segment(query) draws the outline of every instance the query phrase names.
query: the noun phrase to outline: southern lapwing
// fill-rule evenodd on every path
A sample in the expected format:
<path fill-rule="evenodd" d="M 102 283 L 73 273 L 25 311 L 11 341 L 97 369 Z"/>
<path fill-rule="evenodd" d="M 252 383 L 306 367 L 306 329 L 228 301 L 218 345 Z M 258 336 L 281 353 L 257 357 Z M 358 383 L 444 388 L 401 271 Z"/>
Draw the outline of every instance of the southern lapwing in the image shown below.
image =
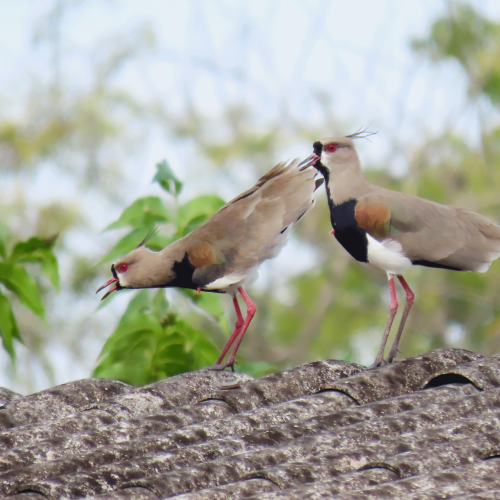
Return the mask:
<path fill-rule="evenodd" d="M 111 270 L 113 277 L 96 292 L 110 285 L 114 285 L 102 298 L 117 290 L 124 289 L 171 287 L 185 288 L 208 292 L 227 293 L 232 295 L 237 318 L 234 331 L 216 362 L 214 369 L 234 368 L 235 357 L 240 344 L 257 308 L 244 289 L 256 279 L 258 266 L 267 259 L 275 257 L 287 241 L 291 228 L 315 203 L 313 192 L 324 182 L 321 178 L 314 180 L 317 173 L 311 166 L 311 157 L 303 163 L 296 159 L 288 164 L 281 162 L 257 181 L 253 187 L 225 205 L 202 225 L 184 237 L 158 252 L 151 251 L 142 244 L 125 256 L 113 263 Z M 243 319 L 236 296 L 239 291 L 247 306 L 247 316 Z M 226 362 L 222 363 L 233 343 L 234 347 Z"/>
<path fill-rule="evenodd" d="M 359 262 L 370 264 L 385 271 L 388 275 L 391 297 L 390 312 L 374 367 L 383 364 L 384 351 L 398 305 L 394 280 L 396 275 L 406 293 L 406 306 L 393 344 L 386 362 L 392 362 L 397 355 L 400 338 L 409 312 L 414 300 L 414 294 L 402 276 L 404 272 L 415 265 L 459 271 L 485 272 L 493 261 L 500 256 L 500 227 L 486 217 L 464 209 L 439 204 L 428 200 L 378 187 L 367 182 L 362 175 L 360 162 L 352 140 L 363 136 L 363 132 L 344 137 L 328 137 L 313 144 L 316 161 L 315 166 L 324 177 L 334 236 L 347 252 Z"/>

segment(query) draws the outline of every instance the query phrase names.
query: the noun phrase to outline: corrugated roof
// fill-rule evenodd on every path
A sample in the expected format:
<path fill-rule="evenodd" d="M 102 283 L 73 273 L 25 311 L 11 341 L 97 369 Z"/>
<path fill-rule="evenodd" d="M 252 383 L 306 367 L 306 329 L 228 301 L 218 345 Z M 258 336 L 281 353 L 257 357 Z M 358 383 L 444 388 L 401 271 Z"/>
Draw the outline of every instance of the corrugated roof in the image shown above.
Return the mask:
<path fill-rule="evenodd" d="M 43 498 L 157 499 L 176 496 L 179 500 L 272 499 L 441 499 L 445 498 L 482 499 L 500 498 L 500 356 L 486 357 L 463 350 L 437 350 L 373 370 L 341 361 L 318 361 L 255 380 L 244 374 L 203 370 L 177 376 L 137 389 L 120 382 L 97 379 L 76 381 L 24 397 L 0 388 L 0 495 L 13 500 L 39 500 Z"/>

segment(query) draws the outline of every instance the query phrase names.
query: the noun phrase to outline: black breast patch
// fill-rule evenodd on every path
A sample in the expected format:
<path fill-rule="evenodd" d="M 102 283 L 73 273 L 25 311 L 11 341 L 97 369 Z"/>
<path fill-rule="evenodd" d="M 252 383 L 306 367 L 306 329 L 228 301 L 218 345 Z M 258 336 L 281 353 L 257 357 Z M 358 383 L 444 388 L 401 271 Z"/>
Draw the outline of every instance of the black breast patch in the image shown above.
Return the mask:
<path fill-rule="evenodd" d="M 334 230 L 334 234 L 337 240 L 353 258 L 360 262 L 368 262 L 368 241 L 366 232 L 358 226 L 355 217 L 355 208 L 357 201 L 353 199 L 345 202 L 339 205 L 330 204 L 330 213 L 332 226 Z"/>
<path fill-rule="evenodd" d="M 314 166 L 323 176 L 325 180 L 325 186 L 330 213 L 330 217 L 335 237 L 348 253 L 359 262 L 368 262 L 368 241 L 366 232 L 358 226 L 355 216 L 355 209 L 357 202 L 354 198 L 338 205 L 335 205 L 330 192 L 330 172 L 319 160 Z M 313 144 L 315 153 L 320 157 L 322 150 L 322 145 L 319 141 Z"/>
<path fill-rule="evenodd" d="M 175 278 L 169 283 L 163 286 L 169 287 L 173 287 L 195 289 L 199 287 L 193 283 L 193 275 L 195 268 L 189 259 L 187 251 L 182 261 L 178 262 L 174 262 L 173 266 L 173 270 L 175 274 Z"/>
<path fill-rule="evenodd" d="M 161 285 L 161 287 L 169 287 L 186 288 L 195 290 L 199 288 L 206 292 L 217 293 L 225 293 L 218 290 L 207 290 L 203 288 L 203 285 L 196 284 L 193 280 L 193 275 L 196 269 L 190 261 L 187 252 L 186 252 L 182 261 L 178 262 L 179 261 L 174 262 L 173 268 L 172 268 L 176 276 L 172 281 L 165 285 Z"/>

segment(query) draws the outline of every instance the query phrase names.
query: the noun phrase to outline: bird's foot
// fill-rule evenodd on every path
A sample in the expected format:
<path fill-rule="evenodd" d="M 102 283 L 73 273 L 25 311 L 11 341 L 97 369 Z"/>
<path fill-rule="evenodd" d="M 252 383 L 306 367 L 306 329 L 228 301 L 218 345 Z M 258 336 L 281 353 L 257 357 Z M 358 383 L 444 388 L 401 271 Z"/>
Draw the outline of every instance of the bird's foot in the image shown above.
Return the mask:
<path fill-rule="evenodd" d="M 385 366 L 391 364 L 395 361 L 396 355 L 392 356 L 390 355 L 385 359 L 380 360 L 382 361 L 375 360 L 375 362 L 367 369 L 373 369 Z"/>
<path fill-rule="evenodd" d="M 395 361 L 396 358 L 398 353 L 400 352 L 398 348 L 396 346 L 396 349 L 391 349 L 387 358 L 387 363 L 391 363 Z"/>
<path fill-rule="evenodd" d="M 384 361 L 383 355 L 379 356 L 378 354 L 374 362 L 368 369 L 372 369 L 377 368 L 383 366 L 387 363 L 385 359 Z"/>
<path fill-rule="evenodd" d="M 227 362 L 223 363 L 217 363 L 213 365 L 206 368 L 207 370 L 214 371 L 223 371 L 227 368 L 230 367 L 232 372 L 236 371 L 234 369 L 235 360 L 228 360 Z"/>

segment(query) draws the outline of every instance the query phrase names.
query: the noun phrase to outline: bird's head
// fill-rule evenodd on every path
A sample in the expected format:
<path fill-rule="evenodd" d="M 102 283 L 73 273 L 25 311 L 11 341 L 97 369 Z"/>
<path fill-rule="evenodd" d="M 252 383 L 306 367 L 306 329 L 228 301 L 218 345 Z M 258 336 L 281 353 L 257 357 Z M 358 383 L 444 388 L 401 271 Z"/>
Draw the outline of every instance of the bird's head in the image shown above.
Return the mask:
<path fill-rule="evenodd" d="M 351 168 L 355 165 L 359 165 L 359 160 L 352 140 L 348 137 L 336 136 L 332 136 L 315 142 L 313 145 L 315 155 L 319 156 L 319 160 L 314 165 L 323 175 L 325 168 L 328 172 L 341 172 L 342 170 Z"/>
<path fill-rule="evenodd" d="M 325 138 L 313 143 L 314 153 L 318 158 L 314 166 L 324 175 L 329 173 L 340 174 L 348 170 L 360 170 L 360 162 L 354 144 L 353 139 L 366 138 L 377 133 L 371 132 L 366 129 L 360 130 L 355 133 L 347 136 L 334 136 Z"/>
<path fill-rule="evenodd" d="M 172 286 L 177 276 L 174 268 L 177 263 L 167 253 L 161 252 L 155 252 L 149 249 L 144 246 L 140 246 L 121 258 L 114 262 L 111 267 L 111 272 L 113 276 L 110 280 L 98 289 L 96 293 L 111 285 L 113 285 L 104 295 L 101 300 L 105 298 L 113 292 L 122 289 L 128 289 L 151 288 Z"/>

